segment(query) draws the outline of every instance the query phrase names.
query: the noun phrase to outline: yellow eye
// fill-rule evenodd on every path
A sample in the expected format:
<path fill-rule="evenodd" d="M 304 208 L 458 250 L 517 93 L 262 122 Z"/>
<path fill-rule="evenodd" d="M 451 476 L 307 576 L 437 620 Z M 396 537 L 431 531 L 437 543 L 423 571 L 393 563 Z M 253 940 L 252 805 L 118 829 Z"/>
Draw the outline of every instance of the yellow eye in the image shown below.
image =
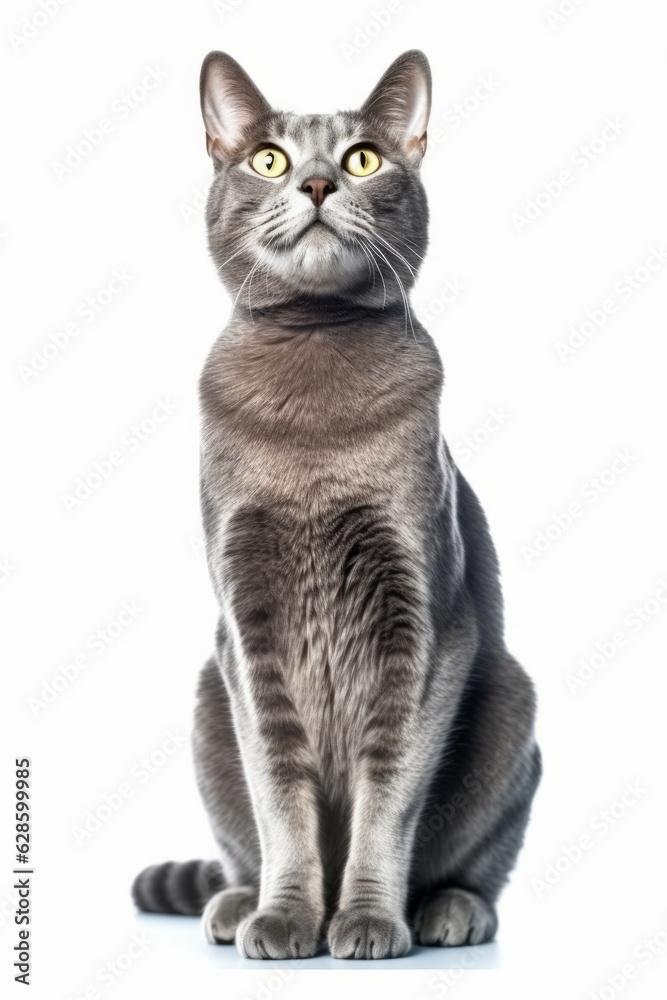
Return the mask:
<path fill-rule="evenodd" d="M 265 177 L 274 178 L 282 175 L 289 169 L 289 162 L 285 154 L 279 149 L 272 147 L 266 147 L 256 152 L 251 159 L 251 165 L 256 172 Z"/>
<path fill-rule="evenodd" d="M 381 165 L 381 160 L 378 154 L 372 149 L 368 147 L 357 147 L 346 154 L 343 160 L 343 166 L 346 171 L 355 176 L 362 177 L 370 175 L 377 171 Z"/>

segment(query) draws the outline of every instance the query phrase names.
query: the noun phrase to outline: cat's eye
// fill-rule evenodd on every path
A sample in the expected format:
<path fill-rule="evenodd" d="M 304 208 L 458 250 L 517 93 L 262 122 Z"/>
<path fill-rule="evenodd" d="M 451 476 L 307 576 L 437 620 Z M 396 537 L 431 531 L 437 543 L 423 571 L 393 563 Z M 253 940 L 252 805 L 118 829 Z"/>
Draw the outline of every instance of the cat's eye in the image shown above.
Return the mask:
<path fill-rule="evenodd" d="M 371 147 L 361 146 L 348 151 L 343 159 L 343 166 L 346 171 L 354 176 L 361 177 L 369 176 L 377 171 L 381 165 L 381 158 Z"/>
<path fill-rule="evenodd" d="M 273 147 L 266 147 L 257 151 L 253 156 L 251 160 L 251 166 L 257 173 L 265 177 L 274 178 L 279 177 L 285 173 L 289 167 L 289 162 L 286 156 L 280 149 Z"/>

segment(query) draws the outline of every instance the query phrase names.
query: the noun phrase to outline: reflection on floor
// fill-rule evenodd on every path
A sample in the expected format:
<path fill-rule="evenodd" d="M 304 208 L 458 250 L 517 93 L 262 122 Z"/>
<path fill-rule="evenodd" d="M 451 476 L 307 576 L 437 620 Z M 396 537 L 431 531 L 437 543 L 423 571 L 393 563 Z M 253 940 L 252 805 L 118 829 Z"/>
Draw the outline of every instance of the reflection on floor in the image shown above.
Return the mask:
<path fill-rule="evenodd" d="M 197 919 L 188 917 L 136 914 L 137 927 L 149 933 L 155 939 L 179 938 L 181 946 L 188 944 L 193 952 L 200 953 L 205 960 L 223 969 L 263 971 L 286 969 L 310 971 L 319 969 L 356 970 L 363 968 L 404 970 L 435 969 L 478 970 L 495 969 L 499 967 L 499 949 L 496 943 L 471 947 L 439 948 L 429 948 L 414 946 L 408 955 L 400 959 L 363 961 L 333 959 L 325 947 L 315 958 L 280 961 L 249 960 L 242 957 L 234 945 L 207 945 Z"/>

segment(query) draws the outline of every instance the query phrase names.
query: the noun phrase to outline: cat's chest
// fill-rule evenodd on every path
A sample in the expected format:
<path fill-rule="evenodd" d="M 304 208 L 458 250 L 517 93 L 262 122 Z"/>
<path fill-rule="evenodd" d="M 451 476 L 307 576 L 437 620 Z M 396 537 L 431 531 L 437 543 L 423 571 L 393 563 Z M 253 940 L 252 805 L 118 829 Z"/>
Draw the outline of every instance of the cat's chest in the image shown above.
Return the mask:
<path fill-rule="evenodd" d="M 345 331 L 239 337 L 221 342 L 208 361 L 201 384 L 204 425 L 204 456 L 209 458 L 209 469 L 222 481 L 283 494 L 286 490 L 328 488 L 332 480 L 364 478 L 369 466 L 392 476 L 401 463 L 410 466 L 419 450 L 419 442 L 437 428 L 440 381 L 439 361 L 426 350 L 394 342 L 380 333 Z"/>
<path fill-rule="evenodd" d="M 290 428 L 294 435 L 303 427 L 324 429 L 333 423 L 365 414 L 370 417 L 381 403 L 384 409 L 399 402 L 402 394 L 401 369 L 405 370 L 405 359 L 388 349 L 375 349 L 361 337 L 356 343 L 351 336 L 316 331 L 311 333 L 287 334 L 275 332 L 273 336 L 240 338 L 222 342 L 208 363 L 202 383 L 205 412 L 228 429 L 245 429 L 248 433 L 271 424 L 277 430 Z"/>

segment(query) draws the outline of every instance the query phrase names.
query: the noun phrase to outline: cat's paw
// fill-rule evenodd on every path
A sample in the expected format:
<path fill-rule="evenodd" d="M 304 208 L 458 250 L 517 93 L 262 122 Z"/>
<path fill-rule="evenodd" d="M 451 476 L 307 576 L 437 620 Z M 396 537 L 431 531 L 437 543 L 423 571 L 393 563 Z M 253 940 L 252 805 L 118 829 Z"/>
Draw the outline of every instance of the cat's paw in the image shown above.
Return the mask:
<path fill-rule="evenodd" d="M 342 959 L 380 959 L 401 957 L 409 951 L 411 944 L 410 930 L 401 915 L 382 911 L 343 910 L 337 912 L 332 919 L 328 931 L 328 942 L 332 957 Z"/>
<path fill-rule="evenodd" d="M 258 898 L 257 890 L 250 886 L 242 886 L 228 888 L 217 893 L 211 898 L 202 915 L 202 924 L 207 941 L 212 944 L 225 943 L 230 943 L 234 941 L 237 928 L 243 918 L 256 909 Z"/>
<path fill-rule="evenodd" d="M 283 907 L 274 906 L 258 910 L 244 919 L 236 931 L 236 944 L 243 957 L 254 959 L 284 959 L 312 957 L 317 952 L 321 938 L 321 920 L 306 909 L 291 910 Z"/>
<path fill-rule="evenodd" d="M 477 894 L 466 890 L 453 888 L 440 891 L 424 899 L 418 909 L 415 923 L 420 944 L 427 946 L 455 946 L 480 944 L 492 940 L 497 928 L 497 918 L 494 908 Z"/>

